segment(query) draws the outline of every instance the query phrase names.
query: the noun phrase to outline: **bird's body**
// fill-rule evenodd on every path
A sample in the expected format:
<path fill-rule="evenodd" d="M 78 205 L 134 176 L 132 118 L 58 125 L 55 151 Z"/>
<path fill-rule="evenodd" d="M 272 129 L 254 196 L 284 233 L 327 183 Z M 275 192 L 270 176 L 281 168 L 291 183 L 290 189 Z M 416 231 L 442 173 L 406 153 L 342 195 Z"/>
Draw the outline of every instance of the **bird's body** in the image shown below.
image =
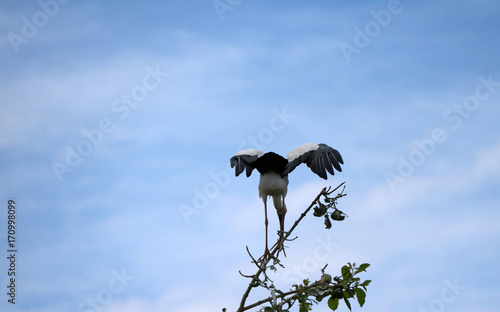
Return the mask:
<path fill-rule="evenodd" d="M 259 171 L 260 175 L 259 188 L 259 197 L 263 199 L 264 203 L 266 204 L 268 196 L 272 196 L 274 205 L 279 216 L 286 214 L 286 208 L 283 204 L 287 191 L 288 183 L 288 176 L 283 174 L 289 161 L 278 154 L 269 151 L 268 153 L 262 154 L 254 163 L 255 168 Z"/>
<path fill-rule="evenodd" d="M 270 171 L 260 176 L 259 188 L 259 197 L 265 200 L 267 196 L 272 196 L 275 208 L 280 210 L 282 207 L 281 200 L 281 196 L 286 196 L 288 183 L 289 183 L 288 176 L 283 177 L 278 173 Z"/>
<path fill-rule="evenodd" d="M 263 200 L 265 205 L 267 205 L 267 197 L 270 196 L 273 198 L 273 203 L 279 217 L 280 223 L 280 230 L 283 231 L 284 223 L 284 217 L 286 213 L 286 207 L 284 204 L 284 199 L 287 193 L 287 189 L 289 181 L 287 176 L 283 177 L 282 178 L 280 174 L 273 171 L 270 171 L 261 175 L 258 188 L 259 190 L 259 197 Z"/>
<path fill-rule="evenodd" d="M 339 164 L 343 164 L 342 158 L 339 152 L 325 144 L 307 143 L 291 151 L 285 158 L 273 152 L 264 153 L 261 151 L 253 149 L 249 149 L 238 152 L 230 159 L 231 167 L 235 167 L 235 171 L 236 177 L 245 170 L 248 178 L 251 174 L 254 168 L 260 173 L 259 190 L 259 197 L 261 197 L 264 203 L 265 213 L 266 237 L 266 247 L 264 257 L 269 253 L 267 242 L 267 229 L 268 225 L 267 212 L 267 197 L 271 196 L 280 221 L 280 241 L 282 241 L 284 230 L 284 220 L 286 212 L 285 198 L 289 181 L 288 176 L 296 167 L 302 163 L 306 163 L 309 168 L 320 177 L 327 179 L 326 170 L 333 175 L 334 172 L 333 168 L 340 172 L 341 168 Z"/>

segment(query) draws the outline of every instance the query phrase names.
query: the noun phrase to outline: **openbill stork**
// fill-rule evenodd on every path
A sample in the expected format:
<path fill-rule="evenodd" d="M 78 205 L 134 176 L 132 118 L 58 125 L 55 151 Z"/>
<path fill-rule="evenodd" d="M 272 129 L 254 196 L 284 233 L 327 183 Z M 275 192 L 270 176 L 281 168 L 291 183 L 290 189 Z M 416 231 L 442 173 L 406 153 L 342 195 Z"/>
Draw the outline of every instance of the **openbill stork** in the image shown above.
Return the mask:
<path fill-rule="evenodd" d="M 266 243 L 264 255 L 264 260 L 269 254 L 268 241 L 267 197 L 271 196 L 279 218 L 280 226 L 280 238 L 279 242 L 283 243 L 284 227 L 284 223 L 286 211 L 285 198 L 289 181 L 288 176 L 298 165 L 305 163 L 315 173 L 320 177 L 327 180 L 327 171 L 334 176 L 334 168 L 341 173 L 342 170 L 340 164 L 343 164 L 343 160 L 339 152 L 326 144 L 307 143 L 291 151 L 285 158 L 273 152 L 262 153 L 264 152 L 254 149 L 247 149 L 236 153 L 230 160 L 231 168 L 235 167 L 235 175 L 238 176 L 246 169 L 246 176 L 249 177 L 255 168 L 260 174 L 260 180 L 258 188 L 259 192 L 259 197 L 264 201 L 266 237 Z"/>

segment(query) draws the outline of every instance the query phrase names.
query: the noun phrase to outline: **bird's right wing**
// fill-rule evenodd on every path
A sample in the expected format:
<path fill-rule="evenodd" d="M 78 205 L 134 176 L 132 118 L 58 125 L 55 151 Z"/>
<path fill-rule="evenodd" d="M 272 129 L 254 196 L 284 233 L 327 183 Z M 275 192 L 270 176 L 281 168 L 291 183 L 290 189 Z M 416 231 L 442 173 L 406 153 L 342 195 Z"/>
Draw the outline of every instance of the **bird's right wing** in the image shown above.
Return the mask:
<path fill-rule="evenodd" d="M 243 150 L 235 154 L 230 160 L 231 168 L 235 168 L 235 175 L 237 176 L 243 172 L 246 168 L 246 176 L 249 177 L 255 168 L 254 163 L 258 158 L 264 154 L 262 151 L 254 149 L 246 149 L 248 150 Z"/>
<path fill-rule="evenodd" d="M 327 179 L 327 175 L 326 171 L 333 175 L 334 173 L 333 167 L 340 172 L 342 171 L 340 164 L 343 164 L 343 159 L 338 151 L 325 144 L 307 143 L 291 151 L 287 156 L 288 164 L 284 174 L 288 174 L 293 171 L 296 167 L 302 163 L 304 163 L 315 173 L 323 179 Z"/>

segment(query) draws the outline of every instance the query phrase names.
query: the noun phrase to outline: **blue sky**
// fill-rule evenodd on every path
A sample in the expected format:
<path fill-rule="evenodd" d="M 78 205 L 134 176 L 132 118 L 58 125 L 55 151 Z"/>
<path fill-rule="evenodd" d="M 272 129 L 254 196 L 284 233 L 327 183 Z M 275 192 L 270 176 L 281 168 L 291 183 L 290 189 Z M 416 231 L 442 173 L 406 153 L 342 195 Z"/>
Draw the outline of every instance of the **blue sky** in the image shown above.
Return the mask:
<path fill-rule="evenodd" d="M 258 176 L 235 178 L 229 167 L 229 158 L 241 148 L 257 148 L 284 154 L 307 142 L 327 143 L 340 151 L 345 161 L 342 172 L 324 181 L 302 166 L 292 172 L 287 199 L 289 224 L 295 219 L 323 187 L 347 181 L 346 196 L 339 206 L 350 217 L 326 231 L 321 220 L 310 217 L 297 230 L 298 240 L 289 243 L 284 269 L 272 274 L 278 288 L 305 278 L 317 279 L 325 262 L 335 275 L 345 262 L 372 263 L 364 278 L 371 279 L 364 311 L 496 311 L 499 304 L 500 213 L 498 209 L 500 180 L 500 71 L 499 50 L 500 6 L 497 1 L 291 1 L 208 1 L 71 1 L 43 0 L 39 2 L 4 1 L 0 6 L 0 92 L 2 96 L 0 120 L 1 233 L 7 232 L 8 199 L 16 200 L 16 243 L 17 303 L 12 305 L 4 291 L 0 298 L 1 311 L 206 311 L 235 310 L 248 282 L 237 272 L 253 273 L 245 245 L 258 255 L 264 248 L 263 206 L 257 192 Z M 7 237 L 1 234 L 0 280 L 5 291 L 8 276 Z M 276 216 L 270 215 L 271 238 L 279 225 Z M 321 304 L 316 311 L 328 311 Z M 259 299 L 257 292 L 249 301 Z"/>

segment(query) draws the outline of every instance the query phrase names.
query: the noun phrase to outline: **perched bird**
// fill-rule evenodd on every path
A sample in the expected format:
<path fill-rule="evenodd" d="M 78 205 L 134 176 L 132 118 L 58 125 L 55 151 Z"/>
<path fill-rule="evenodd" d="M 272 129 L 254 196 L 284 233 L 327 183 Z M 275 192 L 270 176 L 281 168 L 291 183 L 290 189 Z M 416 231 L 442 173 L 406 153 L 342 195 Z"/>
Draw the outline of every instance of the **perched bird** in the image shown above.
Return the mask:
<path fill-rule="evenodd" d="M 335 169 L 340 172 L 342 171 L 340 164 L 343 164 L 343 160 L 339 152 L 326 144 L 307 143 L 291 151 L 285 158 L 273 152 L 264 153 L 260 150 L 252 149 L 243 150 L 235 154 L 230 160 L 231 167 L 235 169 L 235 175 L 238 176 L 245 170 L 248 178 L 255 168 L 260 174 L 260 180 L 258 188 L 259 192 L 259 197 L 264 201 L 266 236 L 266 244 L 264 258 L 269 255 L 268 241 L 267 197 L 271 196 L 279 218 L 280 224 L 280 242 L 282 243 L 284 231 L 284 222 L 286 211 L 285 198 L 289 181 L 287 176 L 299 165 L 304 162 L 315 173 L 323 179 L 327 179 L 327 171 L 333 175 Z"/>

